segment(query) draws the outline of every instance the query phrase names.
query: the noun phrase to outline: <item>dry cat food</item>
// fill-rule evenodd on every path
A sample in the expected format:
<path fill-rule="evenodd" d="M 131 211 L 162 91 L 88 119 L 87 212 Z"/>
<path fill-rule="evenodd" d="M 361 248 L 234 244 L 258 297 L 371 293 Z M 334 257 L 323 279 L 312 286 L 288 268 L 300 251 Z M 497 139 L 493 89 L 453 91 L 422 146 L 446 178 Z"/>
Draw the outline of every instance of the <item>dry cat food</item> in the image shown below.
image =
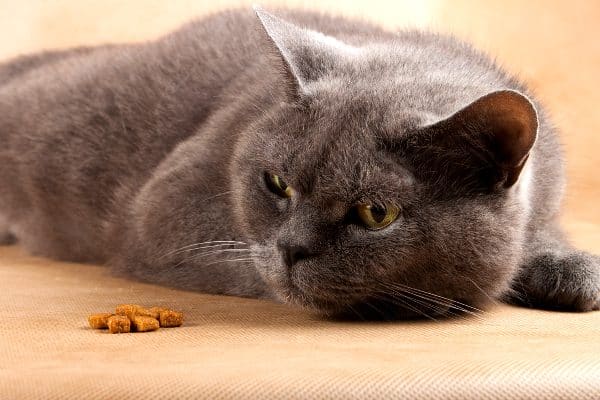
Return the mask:
<path fill-rule="evenodd" d="M 108 319 L 114 314 L 108 313 L 102 313 L 98 314 L 94 314 L 89 316 L 88 319 L 89 324 L 91 328 L 96 329 L 104 329 L 108 328 Z"/>
<path fill-rule="evenodd" d="M 146 316 L 137 316 L 137 315 L 133 317 L 132 323 L 134 330 L 138 332 L 142 332 L 151 331 L 159 329 L 160 325 L 159 321 L 154 318 Z"/>
<path fill-rule="evenodd" d="M 108 329 L 110 333 L 144 332 L 157 330 L 161 327 L 177 327 L 183 325 L 183 313 L 163 307 L 154 307 L 147 309 L 141 306 L 133 304 L 124 304 L 116 307 L 115 313 L 102 313 L 90 315 L 88 321 L 91 328 L 96 329 Z"/>
<path fill-rule="evenodd" d="M 161 327 L 176 327 L 182 325 L 183 321 L 183 315 L 182 313 L 170 310 L 165 310 L 160 312 L 159 320 Z"/>
<path fill-rule="evenodd" d="M 107 322 L 108 328 L 111 333 L 129 333 L 131 330 L 131 322 L 126 316 L 114 315 L 109 317 Z"/>

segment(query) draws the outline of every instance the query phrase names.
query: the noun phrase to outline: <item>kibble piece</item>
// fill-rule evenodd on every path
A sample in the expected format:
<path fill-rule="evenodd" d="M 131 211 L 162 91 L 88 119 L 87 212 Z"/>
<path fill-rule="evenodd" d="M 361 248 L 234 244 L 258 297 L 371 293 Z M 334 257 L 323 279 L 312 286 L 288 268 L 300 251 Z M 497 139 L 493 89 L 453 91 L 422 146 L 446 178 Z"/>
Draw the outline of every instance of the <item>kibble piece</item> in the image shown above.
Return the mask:
<path fill-rule="evenodd" d="M 183 313 L 175 311 L 169 310 L 164 310 L 160 312 L 160 327 L 177 327 L 182 325 L 183 321 Z"/>
<path fill-rule="evenodd" d="M 107 323 L 110 333 L 129 333 L 131 329 L 131 322 L 127 316 L 121 315 L 114 315 L 109 317 Z"/>
<path fill-rule="evenodd" d="M 160 325 L 158 320 L 154 318 L 148 316 L 144 316 L 136 315 L 132 323 L 133 330 L 138 332 L 142 332 L 153 331 L 159 329 Z"/>
<path fill-rule="evenodd" d="M 96 329 L 104 329 L 108 328 L 108 319 L 114 314 L 108 313 L 101 313 L 97 314 L 89 315 L 88 320 L 89 324 L 91 328 Z"/>
<path fill-rule="evenodd" d="M 116 314 L 118 315 L 122 315 L 127 316 L 132 322 L 137 312 L 143 310 L 143 307 L 133 304 L 121 304 L 123 305 L 118 305 L 116 308 Z"/>
<path fill-rule="evenodd" d="M 88 319 L 90 326 L 97 329 L 108 328 L 111 333 L 145 332 L 157 330 L 161 327 L 177 327 L 183 325 L 183 313 L 179 312 L 163 307 L 152 307 L 147 309 L 141 306 L 134 304 L 122 304 L 116 307 L 116 314 L 104 313 L 90 315 Z"/>
<path fill-rule="evenodd" d="M 159 320 L 160 316 L 160 312 L 168 310 L 168 309 L 161 307 L 151 307 L 153 308 L 146 309 L 142 308 L 137 311 L 136 315 L 148 316 L 157 320 Z"/>

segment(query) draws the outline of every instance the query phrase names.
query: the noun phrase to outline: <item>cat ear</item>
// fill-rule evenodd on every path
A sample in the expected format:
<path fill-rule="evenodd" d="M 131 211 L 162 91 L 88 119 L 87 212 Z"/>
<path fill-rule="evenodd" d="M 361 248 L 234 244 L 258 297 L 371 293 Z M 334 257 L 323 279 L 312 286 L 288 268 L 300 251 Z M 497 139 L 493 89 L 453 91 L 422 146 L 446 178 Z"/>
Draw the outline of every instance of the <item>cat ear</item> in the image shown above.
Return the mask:
<path fill-rule="evenodd" d="M 437 154 L 445 153 L 454 160 L 445 163 L 470 168 L 470 171 L 462 171 L 463 174 L 479 173 L 480 181 L 488 187 L 501 187 L 508 188 L 516 183 L 537 137 L 538 127 L 538 117 L 535 107 L 527 97 L 517 91 L 503 90 L 494 92 L 480 98 L 449 117 L 426 128 L 432 133 L 428 140 L 435 146 L 440 146 L 444 149 L 438 149 Z"/>
<path fill-rule="evenodd" d="M 335 63 L 346 55 L 357 51 L 357 48 L 344 43 L 332 37 L 316 31 L 302 28 L 278 18 L 256 6 L 253 8 L 270 40 L 275 46 L 278 53 L 281 57 L 286 69 L 286 73 L 292 84 L 296 96 L 310 95 L 309 83 L 317 80 L 334 67 Z"/>

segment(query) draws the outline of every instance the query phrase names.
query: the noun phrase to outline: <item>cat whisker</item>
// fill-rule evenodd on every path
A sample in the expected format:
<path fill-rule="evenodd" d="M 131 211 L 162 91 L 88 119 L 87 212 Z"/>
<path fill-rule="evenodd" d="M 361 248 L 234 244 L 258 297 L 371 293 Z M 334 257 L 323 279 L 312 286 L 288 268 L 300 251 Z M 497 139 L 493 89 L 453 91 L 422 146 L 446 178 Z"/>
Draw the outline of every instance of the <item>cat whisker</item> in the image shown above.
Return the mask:
<path fill-rule="evenodd" d="M 390 301 L 395 304 L 405 308 L 414 312 L 418 315 L 424 316 L 425 317 L 431 320 L 438 322 L 438 320 L 432 316 L 431 316 L 422 310 L 415 307 L 409 304 L 401 298 L 395 297 L 391 299 L 387 297 L 383 296 L 375 296 L 385 301 Z"/>
<path fill-rule="evenodd" d="M 498 304 L 498 301 L 494 299 L 487 293 L 472 279 L 465 275 L 462 276 L 469 281 L 485 296 L 494 304 Z"/>
<path fill-rule="evenodd" d="M 404 289 L 423 294 L 423 295 L 428 296 L 439 299 L 441 301 L 448 302 L 454 306 L 459 306 L 465 309 L 480 313 L 485 313 L 485 311 L 470 305 L 436 294 L 419 289 L 406 285 L 399 283 L 395 283 L 391 284 L 403 289 Z"/>
<path fill-rule="evenodd" d="M 362 321 L 365 321 L 365 319 L 362 314 L 361 314 L 350 304 L 347 305 L 347 306 L 351 311 L 354 315 L 358 316 Z"/>
<path fill-rule="evenodd" d="M 389 319 L 384 312 L 379 309 L 374 305 L 368 301 L 363 304 L 376 311 L 374 312 L 378 313 L 384 320 L 389 320 Z"/>
<path fill-rule="evenodd" d="M 455 310 L 470 315 L 479 319 L 483 319 L 480 314 L 484 311 L 474 311 L 475 308 L 469 306 L 471 310 L 461 306 L 462 303 L 423 291 L 417 290 L 414 288 L 404 285 L 398 287 L 395 284 L 383 283 L 389 289 L 395 290 L 386 294 L 394 295 L 394 294 L 406 296 L 411 295 L 413 301 L 418 302 L 427 307 L 434 309 L 438 312 L 444 311 L 444 313 L 459 316 L 461 316 L 452 310 Z"/>
<path fill-rule="evenodd" d="M 200 201 L 204 202 L 218 197 L 224 196 L 235 192 L 233 190 L 229 190 L 212 196 L 206 197 L 208 198 L 204 198 Z"/>
<path fill-rule="evenodd" d="M 466 314 L 482 320 L 481 315 L 484 311 L 472 306 L 432 293 L 403 284 L 380 281 L 374 281 L 374 291 L 388 297 L 384 297 L 378 296 L 382 299 L 402 301 L 402 306 L 427 317 L 432 317 L 421 308 L 429 309 L 438 314 L 460 317 Z M 370 280 L 366 277 L 343 277 L 341 280 L 338 275 L 322 272 L 321 274 L 324 278 L 335 279 L 336 281 L 318 285 L 319 289 L 325 291 L 329 291 L 338 296 L 347 296 L 350 298 L 357 295 L 369 296 L 368 291 L 364 289 L 365 283 Z M 374 304 L 367 304 L 365 301 L 365 305 L 373 308 Z M 354 288 L 354 284 L 360 287 L 362 289 Z M 321 301 L 329 301 L 325 297 Z"/>
<path fill-rule="evenodd" d="M 240 263 L 247 262 L 252 262 L 256 261 L 252 258 L 241 258 L 239 259 L 227 259 L 217 260 L 209 263 L 203 264 L 206 266 L 215 264 L 219 263 L 230 262 L 236 262 Z"/>
<path fill-rule="evenodd" d="M 194 254 L 190 255 L 190 258 L 194 258 L 207 256 L 215 254 L 230 253 L 235 253 L 250 252 L 250 250 L 248 249 L 217 249 L 219 250 L 208 251 Z"/>
<path fill-rule="evenodd" d="M 236 245 L 226 244 L 222 244 L 220 245 L 212 245 L 196 247 L 185 249 L 171 255 L 177 255 L 183 253 L 195 252 L 200 250 L 213 249 L 217 249 L 214 251 L 225 250 L 229 250 L 229 248 L 219 249 L 218 248 L 228 247 L 232 247 Z M 249 249 L 243 249 L 243 250 L 247 250 L 250 251 Z M 242 249 L 235 249 L 238 250 L 242 250 Z"/>
<path fill-rule="evenodd" d="M 247 244 L 244 242 L 232 240 L 210 240 L 212 241 L 199 242 L 193 243 L 186 246 L 181 247 L 185 248 L 198 245 L 211 244 Z"/>
<path fill-rule="evenodd" d="M 251 250 L 245 249 L 220 249 L 222 250 L 211 251 L 203 253 L 189 255 L 174 266 L 177 267 L 183 264 L 192 260 L 197 260 L 198 258 L 205 257 L 213 255 L 219 255 L 233 253 L 239 253 L 248 252 Z M 205 265 L 210 265 L 209 263 Z"/>
<path fill-rule="evenodd" d="M 407 293 L 398 293 L 398 295 L 402 296 L 404 299 L 412 301 L 414 303 L 432 310 L 435 313 L 441 315 L 449 315 L 457 317 L 461 317 L 462 315 L 453 311 L 452 311 L 451 307 L 447 307 L 447 305 L 435 302 L 431 303 L 431 299 L 422 298 L 420 299 L 415 297 L 415 294 Z"/>
<path fill-rule="evenodd" d="M 205 242 L 200 242 L 187 245 L 182 247 L 175 250 L 170 251 L 159 257 L 161 259 L 170 255 L 176 254 L 180 252 L 186 251 L 186 249 L 192 248 L 195 246 L 212 246 L 216 247 L 223 246 L 248 245 L 244 242 L 238 241 L 207 241 Z"/>
<path fill-rule="evenodd" d="M 467 313 L 468 315 L 478 319 L 483 319 L 479 313 L 469 310 L 463 308 L 455 304 L 444 302 L 434 299 L 415 293 L 405 292 L 406 294 L 410 294 L 416 301 L 420 301 L 416 299 L 421 299 L 421 302 L 427 302 L 423 305 L 429 306 L 431 308 L 435 307 L 441 312 L 452 315 L 457 316 L 462 316 Z"/>
<path fill-rule="evenodd" d="M 430 309 L 434 314 L 438 315 L 442 314 L 441 310 L 430 305 L 424 302 L 419 301 L 411 296 L 406 295 L 402 295 L 400 299 L 396 298 L 395 300 L 402 300 L 405 306 L 408 304 L 405 302 L 412 302 L 412 307 L 413 305 L 412 311 L 416 310 L 420 312 L 424 316 L 434 321 L 438 322 L 438 319 L 424 311 L 423 306 L 426 309 Z"/>
<path fill-rule="evenodd" d="M 442 311 L 447 310 L 447 304 L 431 303 L 430 299 L 424 298 L 418 299 L 413 293 L 407 292 L 403 290 L 399 290 L 392 288 L 381 292 L 383 295 L 390 296 L 394 298 L 398 296 L 403 297 L 401 298 L 409 299 L 413 302 L 431 309 L 437 313 L 439 313 Z"/>
<path fill-rule="evenodd" d="M 419 296 L 418 294 L 412 293 L 405 290 L 400 290 L 393 288 L 387 288 L 389 289 L 381 292 L 386 295 L 397 296 L 408 297 L 418 303 L 423 305 L 427 304 L 428 307 L 432 305 L 436 306 L 438 311 L 445 309 L 450 305 L 447 303 L 435 302 L 431 299 L 423 296 Z"/>
<path fill-rule="evenodd" d="M 444 307 L 449 308 L 452 304 L 450 300 L 444 301 L 435 298 L 418 292 L 413 291 L 409 288 L 403 287 L 399 287 L 392 284 L 386 284 L 385 287 L 389 290 L 393 291 L 389 293 L 400 293 L 406 295 L 410 295 L 414 298 L 423 300 L 432 303 L 437 304 L 440 308 Z"/>

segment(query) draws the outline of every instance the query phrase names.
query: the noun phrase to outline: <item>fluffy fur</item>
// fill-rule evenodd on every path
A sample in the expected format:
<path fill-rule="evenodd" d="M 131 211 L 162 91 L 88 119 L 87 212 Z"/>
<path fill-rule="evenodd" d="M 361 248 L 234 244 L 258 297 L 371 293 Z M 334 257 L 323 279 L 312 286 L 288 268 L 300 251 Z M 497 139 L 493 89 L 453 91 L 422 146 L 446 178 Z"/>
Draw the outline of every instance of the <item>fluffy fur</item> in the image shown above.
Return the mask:
<path fill-rule="evenodd" d="M 228 11 L 193 22 L 155 42 L 60 51 L 21 57 L 0 66 L 0 239 L 7 243 L 17 239 L 29 252 L 59 259 L 107 263 L 119 271 L 150 281 L 210 293 L 269 298 L 308 306 L 329 314 L 351 313 L 385 318 L 470 312 L 494 299 L 510 298 L 535 306 L 587 311 L 600 307 L 600 259 L 570 247 L 556 222 L 565 181 L 559 143 L 546 114 L 525 87 L 476 50 L 452 38 L 421 32 L 390 33 L 366 23 L 310 13 L 280 11 L 288 23 L 263 11 Z M 367 229 L 357 220 L 353 207 L 363 203 L 401 206 L 400 217 L 387 228 L 376 231 Z M 280 175 L 296 192 L 290 199 L 278 197 L 265 183 L 265 172 Z"/>

